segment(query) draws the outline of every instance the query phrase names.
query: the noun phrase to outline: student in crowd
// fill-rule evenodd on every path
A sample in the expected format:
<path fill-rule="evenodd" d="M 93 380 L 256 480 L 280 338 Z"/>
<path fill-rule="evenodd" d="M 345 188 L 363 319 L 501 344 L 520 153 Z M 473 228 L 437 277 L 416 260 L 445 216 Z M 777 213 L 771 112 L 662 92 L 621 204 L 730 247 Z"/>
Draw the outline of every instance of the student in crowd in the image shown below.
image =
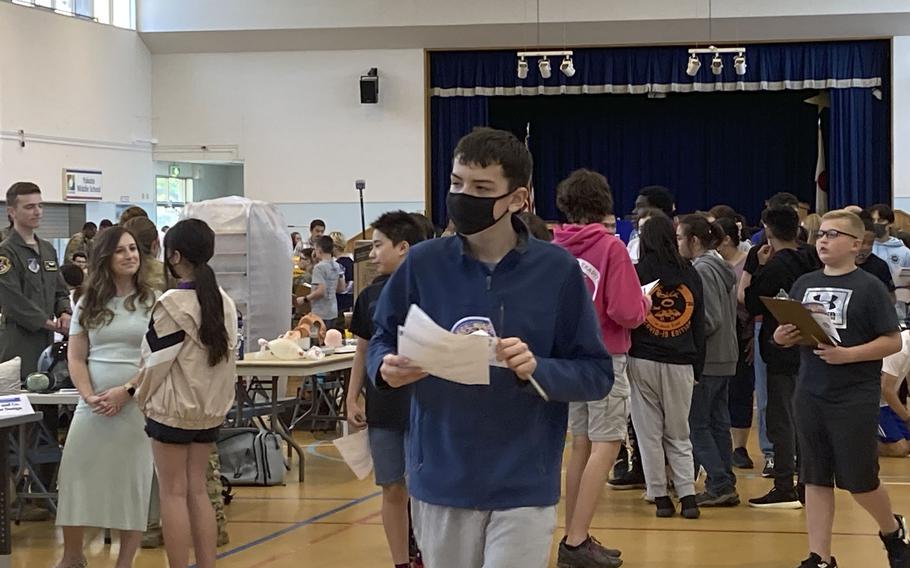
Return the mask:
<path fill-rule="evenodd" d="M 130 206 L 121 213 L 118 224 L 122 226 L 132 219 L 141 217 L 148 218 L 148 213 L 142 208 L 138 206 Z"/>
<path fill-rule="evenodd" d="M 703 371 L 693 389 L 689 419 L 691 440 L 695 459 L 708 472 L 704 491 L 696 496 L 698 507 L 736 506 L 740 501 L 736 488 L 736 479 L 732 467 L 732 444 L 728 394 L 730 381 L 735 376 L 739 354 L 736 323 L 737 302 L 736 295 L 736 272 L 715 250 L 727 236 L 720 227 L 712 224 L 703 216 L 691 215 L 682 219 L 677 227 L 677 242 L 681 256 L 692 263 L 701 278 L 704 303 L 705 358 Z"/>
<path fill-rule="evenodd" d="M 144 216 L 135 216 L 121 225 L 128 230 L 135 236 L 137 244 L 143 257 L 143 262 L 148 283 L 155 290 L 162 293 L 167 289 L 166 271 L 162 262 L 157 259 L 160 248 L 157 228 L 149 218 Z"/>
<path fill-rule="evenodd" d="M 114 225 L 110 219 L 105 218 L 101 220 L 98 226 L 98 233 L 100 233 L 107 229 L 111 228 Z"/>
<path fill-rule="evenodd" d="M 310 224 L 310 235 L 308 241 L 309 248 L 318 248 L 317 244 L 320 238 L 325 235 L 326 225 L 324 221 L 320 219 L 314 219 Z"/>
<path fill-rule="evenodd" d="M 553 233 L 542 218 L 530 212 L 524 211 L 518 215 L 518 218 L 522 220 L 527 226 L 531 235 L 535 238 L 548 242 L 553 241 Z"/>
<path fill-rule="evenodd" d="M 17 356 L 21 357 L 21 377 L 23 381 L 30 374 L 36 371 L 39 356 L 53 342 L 53 332 L 69 333 L 71 307 L 68 290 L 58 268 L 56 251 L 50 243 L 39 238 L 36 233 L 41 221 L 43 212 L 41 190 L 32 182 L 18 182 L 11 185 L 6 194 L 7 211 L 13 222 L 13 229 L 0 245 L 0 305 L 2 309 L 2 325 L 0 329 L 0 361 L 7 361 Z"/>
<path fill-rule="evenodd" d="M 64 263 L 70 262 L 74 262 L 74 254 L 81 253 L 86 260 L 91 250 L 92 242 L 97 232 L 97 225 L 92 222 L 88 222 L 83 225 L 82 230 L 71 237 L 66 247 L 64 254 Z"/>
<path fill-rule="evenodd" d="M 615 236 L 617 232 L 617 220 L 616 215 L 612 213 L 608 213 L 604 218 L 602 223 L 606 230 L 608 234 Z"/>
<path fill-rule="evenodd" d="M 300 256 L 307 245 L 307 242 L 303 240 L 302 235 L 298 232 L 292 232 L 290 235 L 292 248 L 294 256 Z"/>
<path fill-rule="evenodd" d="M 675 514 L 676 509 L 668 494 L 666 462 L 672 473 L 675 490 L 680 498 L 682 515 L 691 520 L 700 515 L 695 496 L 693 452 L 690 439 L 689 416 L 695 379 L 702 377 L 705 354 L 705 310 L 702 283 L 697 271 L 679 253 L 673 224 L 664 214 L 648 219 L 641 230 L 641 259 L 636 268 L 641 284 L 659 281 L 652 292 L 653 305 L 643 325 L 633 330 L 629 362 L 629 375 L 631 386 L 631 411 L 647 484 L 647 497 L 654 500 L 657 517 L 669 517 Z"/>
<path fill-rule="evenodd" d="M 437 232 L 435 227 L 431 221 L 424 215 L 420 213 L 411 213 L 409 214 L 412 218 L 422 229 L 424 236 L 424 240 L 429 240 L 435 238 Z"/>
<path fill-rule="evenodd" d="M 143 278 L 142 256 L 132 235 L 120 226 L 103 232 L 97 238 L 84 297 L 77 304 L 72 320 L 68 350 L 68 368 L 74 384 L 81 396 L 68 432 L 59 471 L 59 499 L 56 524 L 63 528 L 64 554 L 58 568 L 83 568 L 88 565 L 83 553 L 84 527 L 102 527 L 121 531 L 117 568 L 131 567 L 146 526 L 153 471 L 151 446 L 143 431 L 144 421 L 142 413 L 123 387 L 139 370 L 141 344 L 156 295 Z"/>
<path fill-rule="evenodd" d="M 884 358 L 882 362 L 881 383 L 881 395 L 878 434 L 879 438 L 879 455 L 887 457 L 906 457 L 910 452 L 910 413 L 900 398 L 899 393 L 901 386 L 910 371 L 910 330 L 901 331 L 901 340 L 902 346 L 900 351 Z"/>
<path fill-rule="evenodd" d="M 310 294 L 297 298 L 298 305 L 302 305 L 305 300 L 309 302 L 313 313 L 323 319 L 328 329 L 333 329 L 337 327 L 336 320 L 339 316 L 337 298 L 336 294 L 343 292 L 346 287 L 343 268 L 334 259 L 335 243 L 331 237 L 323 235 L 318 241 L 315 253 L 318 262 L 313 268 L 311 282 L 312 286 Z"/>
<path fill-rule="evenodd" d="M 876 204 L 869 208 L 869 212 L 872 218 L 875 241 L 873 245 L 873 253 L 887 263 L 893 272 L 897 272 L 901 268 L 910 267 L 910 251 L 901 240 L 891 235 L 894 228 L 895 216 L 891 207 L 884 204 Z"/>
<path fill-rule="evenodd" d="M 675 204 L 673 196 L 667 188 L 662 186 L 648 186 L 641 189 L 635 203 L 635 212 L 637 217 L 641 218 L 641 210 L 647 208 L 660 210 L 665 215 L 672 220 L 675 214 Z M 631 238 L 627 246 L 628 252 L 633 263 L 637 263 L 639 259 L 640 242 L 639 235 L 635 234 Z"/>
<path fill-rule="evenodd" d="M 382 291 L 391 276 L 405 259 L 411 247 L 424 240 L 425 228 L 410 215 L 402 211 L 384 213 L 373 224 L 373 245 L 369 259 L 380 275 L 357 297 L 350 329 L 358 339 L 346 404 L 348 422 L 355 431 L 367 427 L 376 483 L 382 488 L 382 522 L 395 568 L 406 568 L 419 561 L 419 553 L 410 541 L 409 500 L 406 479 L 405 449 L 410 415 L 410 393 L 407 388 L 380 393 L 370 381 L 365 381 L 367 349 L 374 331 L 373 316 Z M 365 386 L 366 410 L 360 402 L 360 396 Z"/>
<path fill-rule="evenodd" d="M 82 286 L 87 276 L 85 272 L 78 266 L 74 264 L 64 264 L 61 268 L 61 274 L 70 292 L 70 299 L 71 305 L 75 305 L 81 297 L 83 291 Z"/>
<path fill-rule="evenodd" d="M 630 389 L 627 373 L 627 355 L 631 342 L 630 330 L 642 324 L 651 307 L 651 297 L 643 295 L 635 269 L 622 242 L 607 232 L 601 222 L 612 209 L 613 203 L 609 185 L 604 175 L 582 168 L 574 172 L 557 187 L 557 205 L 570 223 L 556 228 L 554 242 L 567 250 L 578 259 L 589 293 L 593 298 L 605 345 L 613 361 L 614 386 L 608 396 L 598 401 L 569 403 L 569 422 L 572 435 L 572 450 L 566 476 L 566 533 L 559 546 L 558 565 L 564 568 L 600 568 L 621 566 L 620 551 L 606 548 L 588 533 L 605 483 L 627 433 Z"/>
<path fill-rule="evenodd" d="M 864 232 L 861 247 L 856 257 L 856 265 L 878 278 L 885 285 L 888 290 L 893 302 L 895 301 L 895 287 L 890 267 L 884 260 L 873 254 L 873 250 L 875 239 L 875 227 L 874 222 L 870 214 L 866 210 L 858 214 L 864 225 Z"/>
<path fill-rule="evenodd" d="M 88 267 L 88 258 L 85 252 L 77 252 L 72 255 L 71 263 L 76 266 L 83 270 L 83 272 L 87 273 Z"/>
<path fill-rule="evenodd" d="M 337 310 L 339 318 L 335 325 L 339 330 L 343 330 L 344 322 L 344 313 L 349 312 L 353 309 L 354 301 L 353 291 L 354 271 L 354 262 L 352 256 L 345 253 L 347 242 L 344 236 L 341 232 L 334 231 L 329 234 L 334 243 L 333 254 L 336 262 L 340 268 L 341 274 L 344 281 L 344 289 L 336 294 Z"/>
<path fill-rule="evenodd" d="M 800 363 L 797 351 L 781 348 L 772 338 L 778 322 L 759 298 L 778 296 L 780 292 L 789 293 L 791 286 L 801 276 L 818 268 L 815 257 L 797 242 L 799 223 L 798 215 L 792 207 L 782 206 L 765 210 L 762 216 L 768 243 L 760 246 L 757 254 L 758 268 L 752 276 L 750 285 L 745 292 L 745 305 L 752 316 L 762 315 L 763 321 L 760 333 L 760 353 L 767 366 L 767 384 L 768 394 L 767 421 L 768 435 L 775 449 L 773 468 L 774 487 L 767 495 L 749 500 L 751 507 L 800 509 L 802 505 L 794 485 L 796 440 L 794 430 L 792 400 Z"/>
<path fill-rule="evenodd" d="M 516 217 L 527 202 L 532 159 L 528 150 L 512 133 L 480 127 L 461 139 L 455 150 L 447 208 L 459 236 L 426 242 L 414 247 L 383 289 L 374 320 L 376 331 L 369 345 L 367 373 L 378 389 L 407 388 L 413 392 L 409 440 L 408 478 L 415 533 L 427 565 L 434 568 L 547 567 L 560 492 L 560 476 L 569 401 L 602 400 L 612 385 L 612 364 L 600 336 L 598 322 L 577 261 L 563 249 L 529 237 L 527 227 Z M 490 367 L 490 385 L 467 386 L 428 375 L 396 352 L 398 329 L 414 303 L 442 327 L 464 335 L 482 329 L 496 338 L 496 357 L 506 368 Z M 533 378 L 549 402 L 530 383 Z"/>
<path fill-rule="evenodd" d="M 738 356 L 736 372 L 729 385 L 728 403 L 733 447 L 732 462 L 735 467 L 743 469 L 752 469 L 754 464 L 747 450 L 749 435 L 751 431 L 753 419 L 753 406 L 754 372 L 751 359 L 754 328 L 748 312 L 743 303 L 737 300 L 736 325 L 738 341 Z M 740 230 L 733 218 L 721 217 L 714 223 L 723 231 L 724 237 L 716 250 L 733 269 L 739 283 L 748 254 L 739 247 L 740 239 Z"/>
<path fill-rule="evenodd" d="M 121 389 L 112 391 L 122 399 L 133 395 L 146 417 L 146 433 L 151 438 L 156 470 L 158 476 L 165 547 L 170 567 L 188 567 L 189 546 L 193 544 L 196 567 L 211 568 L 215 563 L 216 541 L 216 520 L 206 485 L 210 455 L 220 427 L 234 399 L 237 312 L 232 300 L 217 284 L 214 272 L 208 263 L 214 253 L 215 234 L 203 220 L 189 219 L 178 222 L 165 236 L 164 255 L 167 268 L 178 284 L 159 298 L 152 311 L 151 322 L 142 345 L 141 372 Z"/>
<path fill-rule="evenodd" d="M 817 213 L 813 213 L 806 216 L 801 223 L 801 227 L 805 229 L 807 236 L 806 242 L 809 246 L 814 247 L 816 240 L 816 235 L 820 227 L 821 222 L 821 218 Z"/>
<path fill-rule="evenodd" d="M 881 359 L 901 350 L 901 336 L 885 287 L 875 277 L 855 267 L 855 257 L 860 248 L 864 226 L 857 215 L 842 211 L 833 211 L 823 217 L 816 244 L 824 269 L 802 276 L 792 285 L 791 294 L 795 300 L 810 303 L 829 315 L 839 334 L 840 342 L 837 347 L 824 344 L 797 349 L 802 361 L 798 385 L 793 402 L 801 451 L 801 476 L 806 484 L 806 513 L 810 555 L 802 564 L 802 568 L 832 568 L 837 564 L 831 553 L 832 530 L 835 508 L 834 486 L 851 493 L 855 501 L 876 520 L 891 568 L 910 567 L 910 543 L 906 520 L 893 512 L 887 490 L 880 482 L 876 434 L 879 414 Z M 794 325 L 782 325 L 774 331 L 774 342 L 786 348 L 794 346 L 801 336 Z"/>
<path fill-rule="evenodd" d="M 765 202 L 765 208 L 768 209 L 782 207 L 790 207 L 799 215 L 800 208 L 798 198 L 793 194 L 786 192 L 780 192 L 775 194 Z M 767 239 L 764 229 L 764 227 L 752 236 L 752 244 L 758 246 L 766 243 Z"/>

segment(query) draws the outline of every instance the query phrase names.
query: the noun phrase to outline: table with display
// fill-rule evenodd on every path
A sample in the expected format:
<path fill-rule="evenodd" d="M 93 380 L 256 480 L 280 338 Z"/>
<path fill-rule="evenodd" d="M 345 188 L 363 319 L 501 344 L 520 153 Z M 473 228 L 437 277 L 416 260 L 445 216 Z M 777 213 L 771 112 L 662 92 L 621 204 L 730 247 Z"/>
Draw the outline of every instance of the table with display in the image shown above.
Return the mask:
<path fill-rule="evenodd" d="M 40 422 L 43 417 L 41 411 L 30 414 L 5 418 L 0 418 L 0 568 L 8 568 L 11 564 L 10 506 L 11 496 L 9 491 L 10 485 L 10 466 L 9 462 L 10 448 L 9 439 L 13 429 L 21 429 L 29 424 Z"/>
<path fill-rule="evenodd" d="M 305 418 L 312 418 L 318 410 L 318 386 L 316 376 L 343 371 L 349 371 L 353 365 L 354 353 L 330 355 L 318 361 L 306 360 L 283 361 L 277 360 L 258 360 L 247 358 L 236 363 L 237 387 L 235 424 L 242 419 L 244 406 L 256 407 L 255 396 L 250 396 L 253 388 L 269 387 L 267 395 L 270 419 L 270 429 L 287 442 L 289 450 L 295 452 L 299 459 L 299 481 L 304 481 L 304 450 L 293 438 L 290 431 L 296 423 Z M 293 403 L 296 409 L 304 402 L 308 385 L 311 405 L 307 412 L 294 418 L 289 426 L 284 424 L 279 416 L 283 404 Z M 278 384 L 290 377 L 312 377 L 310 381 L 305 380 L 296 397 L 282 400 Z M 333 414 L 319 419 L 344 420 L 342 414 Z"/>

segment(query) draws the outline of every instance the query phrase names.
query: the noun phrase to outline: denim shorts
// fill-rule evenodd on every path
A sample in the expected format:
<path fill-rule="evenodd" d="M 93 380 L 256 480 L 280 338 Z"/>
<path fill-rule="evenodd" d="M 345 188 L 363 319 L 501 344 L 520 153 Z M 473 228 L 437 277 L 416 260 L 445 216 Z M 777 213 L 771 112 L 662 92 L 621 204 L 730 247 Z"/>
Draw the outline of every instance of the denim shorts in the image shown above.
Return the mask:
<path fill-rule="evenodd" d="M 145 431 L 148 437 L 159 442 L 167 444 L 187 445 L 193 443 L 205 444 L 217 442 L 220 427 L 203 430 L 189 430 L 171 427 L 160 423 L 146 417 L 146 424 Z"/>
<path fill-rule="evenodd" d="M 404 482 L 406 473 L 406 448 L 407 431 L 374 427 L 368 427 L 369 444 L 374 466 L 375 483 L 379 486 L 387 486 Z"/>

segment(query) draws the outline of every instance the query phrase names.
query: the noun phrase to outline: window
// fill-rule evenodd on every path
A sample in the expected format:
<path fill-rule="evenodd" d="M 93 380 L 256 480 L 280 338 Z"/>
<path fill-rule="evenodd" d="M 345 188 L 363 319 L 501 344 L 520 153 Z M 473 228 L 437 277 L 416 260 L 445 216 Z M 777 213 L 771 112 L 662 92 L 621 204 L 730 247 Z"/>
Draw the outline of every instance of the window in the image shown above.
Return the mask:
<path fill-rule="evenodd" d="M 9 0 L 15 4 L 54 10 L 58 14 L 90 19 L 103 24 L 112 24 L 118 27 L 130 29 L 136 29 L 135 0 Z"/>
<path fill-rule="evenodd" d="M 194 178 L 156 176 L 156 194 L 158 226 L 162 227 L 166 225 L 171 226 L 176 223 L 185 204 L 193 202 Z"/>

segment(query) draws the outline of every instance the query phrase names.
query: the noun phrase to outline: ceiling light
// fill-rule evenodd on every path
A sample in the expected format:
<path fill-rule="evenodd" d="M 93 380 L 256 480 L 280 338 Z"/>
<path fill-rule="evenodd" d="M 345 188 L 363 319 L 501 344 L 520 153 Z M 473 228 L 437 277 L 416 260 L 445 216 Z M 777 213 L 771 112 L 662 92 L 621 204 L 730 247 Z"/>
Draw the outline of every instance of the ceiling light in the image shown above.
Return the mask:
<path fill-rule="evenodd" d="M 686 72 L 690 77 L 694 77 L 700 69 L 701 63 L 699 59 L 696 54 L 692 54 L 689 59 Z"/>
<path fill-rule="evenodd" d="M 720 56 L 720 54 L 716 54 L 712 60 L 711 65 L 711 69 L 712 73 L 716 76 L 720 75 L 723 69 L 723 61 Z"/>
<path fill-rule="evenodd" d="M 745 75 L 747 67 L 746 61 L 743 53 L 739 53 L 734 59 L 734 68 L 737 76 L 741 76 Z"/>
<path fill-rule="evenodd" d="M 527 61 L 524 57 L 521 57 L 518 62 L 517 75 L 519 79 L 523 79 L 527 78 L 529 67 Z"/>
<path fill-rule="evenodd" d="M 539 70 L 540 74 L 543 79 L 547 79 L 551 77 L 552 73 L 550 62 L 547 57 L 543 57 L 539 62 Z"/>
<path fill-rule="evenodd" d="M 561 71 L 565 76 L 570 78 L 574 76 L 575 72 L 574 64 L 571 56 L 566 56 L 563 60 L 560 66 Z"/>

